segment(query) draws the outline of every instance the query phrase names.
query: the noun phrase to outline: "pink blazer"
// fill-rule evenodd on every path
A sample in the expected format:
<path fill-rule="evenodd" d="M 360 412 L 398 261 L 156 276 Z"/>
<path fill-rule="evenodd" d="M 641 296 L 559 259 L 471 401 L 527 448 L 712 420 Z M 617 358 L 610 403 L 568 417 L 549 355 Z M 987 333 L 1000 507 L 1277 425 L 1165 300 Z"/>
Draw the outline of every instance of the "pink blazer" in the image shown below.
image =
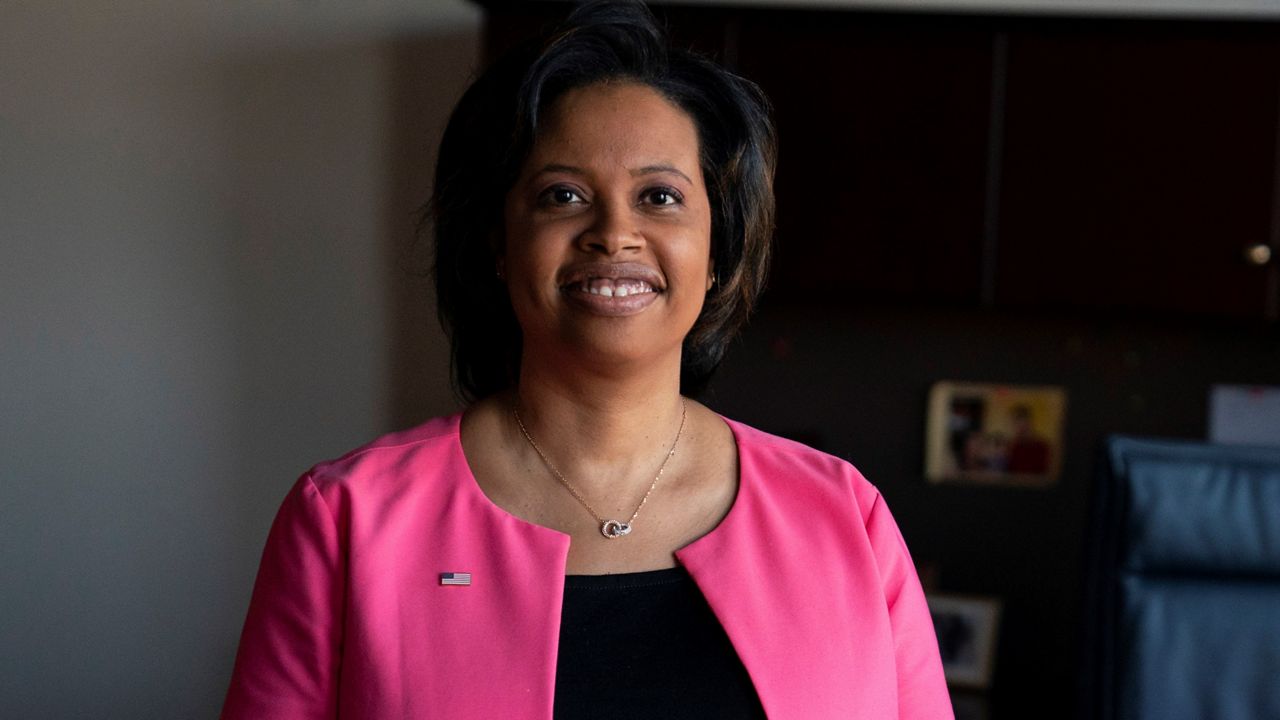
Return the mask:
<path fill-rule="evenodd" d="M 385 437 L 305 473 L 285 499 L 269 533 L 222 716 L 223 720 L 257 720 L 437 718 L 551 720 L 568 536 L 521 520 L 493 504 L 480 490 L 463 456 L 457 414 Z M 879 492 L 847 462 L 728 420 L 737 442 L 741 482 L 733 508 L 716 529 L 675 553 L 705 596 L 749 673 L 768 717 L 777 720 L 953 718 L 932 624 L 907 548 Z M 471 573 L 470 586 L 441 585 L 441 573 Z"/>

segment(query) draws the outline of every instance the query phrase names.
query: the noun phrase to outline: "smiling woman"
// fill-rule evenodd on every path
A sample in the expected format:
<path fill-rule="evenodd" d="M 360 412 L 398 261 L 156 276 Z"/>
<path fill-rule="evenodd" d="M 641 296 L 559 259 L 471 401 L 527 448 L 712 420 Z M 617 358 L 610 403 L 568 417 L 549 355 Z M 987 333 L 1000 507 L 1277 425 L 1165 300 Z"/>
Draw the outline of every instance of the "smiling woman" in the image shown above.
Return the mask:
<path fill-rule="evenodd" d="M 877 490 L 846 462 L 731 421 L 687 397 L 704 387 L 763 288 L 772 231 L 774 140 L 766 101 L 754 85 L 691 53 L 670 49 L 649 12 L 637 2 L 602 2 L 578 7 L 560 28 L 487 70 L 459 102 L 442 142 L 433 207 L 439 313 L 452 343 L 455 381 L 470 404 L 465 412 L 385 437 L 305 473 L 286 499 L 271 529 L 223 718 L 804 718 L 945 718 L 951 714 L 927 606 L 901 537 Z"/>
<path fill-rule="evenodd" d="M 440 316 L 450 333 L 459 390 L 473 400 L 513 386 L 521 361 L 520 333 L 503 284 L 494 282 L 506 238 L 497 220 L 507 216 L 517 183 L 541 172 L 580 173 L 588 169 L 549 155 L 556 134 L 562 144 L 568 132 L 593 133 L 598 143 L 666 141 L 657 132 L 693 131 L 695 156 L 678 168 L 666 148 L 627 170 L 670 179 L 654 184 L 648 200 L 668 203 L 688 200 L 673 184 L 702 185 L 708 210 L 716 286 L 683 346 L 681 391 L 694 394 L 703 388 L 755 304 L 767 276 L 774 207 L 772 187 L 776 148 L 766 100 L 756 86 L 693 54 L 671 49 L 644 7 L 628 3 L 596 3 L 585 6 L 559 28 L 500 59 L 463 95 L 442 141 L 431 208 L 437 241 L 436 276 Z M 609 134 L 592 129 L 594 116 L 577 116 L 563 106 L 592 85 L 619 91 L 609 98 L 618 121 L 630 123 Z M 665 101 L 645 108 L 667 112 L 663 126 L 640 123 L 628 101 L 644 95 Z M 546 198 L 554 204 L 586 201 L 568 182 Z"/>
<path fill-rule="evenodd" d="M 661 369 L 664 375 L 678 379 L 683 342 L 699 316 L 712 283 L 711 210 L 699 163 L 698 131 L 689 116 L 647 85 L 620 82 L 598 83 L 566 92 L 551 108 L 520 175 L 506 197 L 500 260 L 523 340 L 522 373 L 543 372 L 526 364 L 553 361 L 558 375 L 569 362 L 585 374 L 602 365 L 613 371 L 628 363 L 640 371 Z"/>

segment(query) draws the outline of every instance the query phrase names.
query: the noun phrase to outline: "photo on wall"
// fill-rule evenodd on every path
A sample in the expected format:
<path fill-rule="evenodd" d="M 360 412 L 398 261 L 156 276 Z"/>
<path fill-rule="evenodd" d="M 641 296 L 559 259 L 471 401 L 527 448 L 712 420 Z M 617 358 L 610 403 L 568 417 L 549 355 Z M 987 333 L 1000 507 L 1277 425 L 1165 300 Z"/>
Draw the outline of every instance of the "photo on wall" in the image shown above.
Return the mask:
<path fill-rule="evenodd" d="M 997 598 L 931 593 L 926 598 L 937 636 L 945 676 L 950 687 L 984 689 L 990 686 L 994 667 L 997 634 L 1001 611 L 1001 603 Z"/>
<path fill-rule="evenodd" d="M 927 419 L 925 473 L 928 480 L 935 483 L 948 482 L 1046 487 L 1056 483 L 1061 471 L 1066 404 L 1066 390 L 1057 386 L 1030 386 L 942 381 L 935 383 L 930 391 Z"/>

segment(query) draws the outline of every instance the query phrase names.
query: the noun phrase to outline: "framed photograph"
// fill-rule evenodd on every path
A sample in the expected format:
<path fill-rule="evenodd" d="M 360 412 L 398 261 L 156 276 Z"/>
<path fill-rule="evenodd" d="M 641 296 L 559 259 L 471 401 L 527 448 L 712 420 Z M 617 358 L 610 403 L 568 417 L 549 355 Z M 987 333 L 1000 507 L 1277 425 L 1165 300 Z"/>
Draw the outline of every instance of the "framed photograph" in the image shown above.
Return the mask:
<path fill-rule="evenodd" d="M 1211 387 L 1209 402 L 1209 441 L 1213 443 L 1280 446 L 1280 386 L 1251 386 L 1216 384 Z"/>
<path fill-rule="evenodd" d="M 925 472 L 931 482 L 956 482 L 982 484 L 1002 484 L 1044 487 L 1057 483 L 1061 470 L 1066 402 L 1065 389 L 1055 386 L 1031 386 L 946 382 L 938 382 L 931 388 L 927 418 Z"/>
<path fill-rule="evenodd" d="M 931 593 L 926 596 L 937 636 L 946 680 L 951 687 L 984 689 L 990 686 L 1001 606 L 997 599 L 986 597 Z"/>

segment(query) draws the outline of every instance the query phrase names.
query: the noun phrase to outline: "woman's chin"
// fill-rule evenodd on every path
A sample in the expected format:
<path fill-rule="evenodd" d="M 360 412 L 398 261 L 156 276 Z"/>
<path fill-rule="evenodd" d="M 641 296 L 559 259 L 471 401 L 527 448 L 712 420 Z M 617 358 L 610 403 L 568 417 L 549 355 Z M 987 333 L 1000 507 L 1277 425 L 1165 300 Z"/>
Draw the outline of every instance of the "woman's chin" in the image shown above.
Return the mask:
<path fill-rule="evenodd" d="M 595 320 L 586 320 L 580 316 L 579 321 L 562 325 L 557 333 L 541 342 L 529 342 L 525 349 L 525 362 L 532 361 L 531 354 L 540 357 L 535 363 L 545 369 L 572 376 L 584 372 L 593 375 L 652 379 L 651 372 L 661 370 L 678 372 L 683 338 L 672 333 L 672 325 L 664 323 L 657 327 L 625 321 L 613 323 L 608 317 L 592 316 Z"/>

